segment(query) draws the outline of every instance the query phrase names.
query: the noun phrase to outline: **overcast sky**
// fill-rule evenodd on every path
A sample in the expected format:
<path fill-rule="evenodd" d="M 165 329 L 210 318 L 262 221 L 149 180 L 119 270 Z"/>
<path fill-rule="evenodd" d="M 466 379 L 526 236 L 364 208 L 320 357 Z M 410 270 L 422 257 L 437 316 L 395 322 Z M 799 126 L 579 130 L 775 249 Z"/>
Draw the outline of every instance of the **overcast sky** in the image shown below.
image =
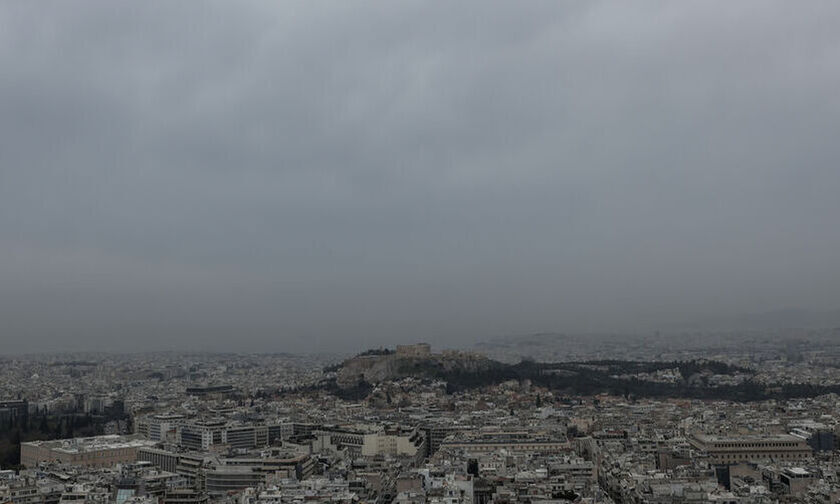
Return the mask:
<path fill-rule="evenodd" d="M 89 2 L 7 0 L 0 7 L 0 353 L 39 351 L 197 349 L 255 351 L 349 350 L 415 340 L 456 346 L 499 335 L 551 331 L 651 331 L 662 325 L 705 317 L 795 307 L 826 311 L 840 306 L 840 3 L 827 1 L 498 2 L 358 1 L 312 2 L 185 1 Z"/>

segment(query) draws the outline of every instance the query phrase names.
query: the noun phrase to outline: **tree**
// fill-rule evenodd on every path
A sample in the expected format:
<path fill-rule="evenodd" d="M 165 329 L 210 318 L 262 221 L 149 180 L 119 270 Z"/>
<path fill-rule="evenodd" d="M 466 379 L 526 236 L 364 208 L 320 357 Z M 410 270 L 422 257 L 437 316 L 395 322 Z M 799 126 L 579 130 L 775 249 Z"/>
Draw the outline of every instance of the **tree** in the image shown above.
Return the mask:
<path fill-rule="evenodd" d="M 20 464 L 20 454 L 21 434 L 19 429 L 16 429 L 12 437 L 11 444 L 11 452 L 9 456 L 9 463 L 16 466 Z"/>

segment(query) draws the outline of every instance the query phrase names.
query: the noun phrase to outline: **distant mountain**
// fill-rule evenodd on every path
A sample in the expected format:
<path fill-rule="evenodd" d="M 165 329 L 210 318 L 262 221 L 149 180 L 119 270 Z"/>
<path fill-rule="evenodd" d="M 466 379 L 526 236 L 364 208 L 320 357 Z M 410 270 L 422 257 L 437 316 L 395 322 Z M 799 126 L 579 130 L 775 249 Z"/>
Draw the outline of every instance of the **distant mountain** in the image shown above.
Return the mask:
<path fill-rule="evenodd" d="M 814 311 L 798 309 L 782 309 L 762 313 L 742 314 L 725 317 L 704 319 L 685 324 L 678 324 L 673 328 L 697 330 L 765 330 L 799 328 L 808 329 L 823 329 L 840 327 L 840 310 L 830 311 Z"/>

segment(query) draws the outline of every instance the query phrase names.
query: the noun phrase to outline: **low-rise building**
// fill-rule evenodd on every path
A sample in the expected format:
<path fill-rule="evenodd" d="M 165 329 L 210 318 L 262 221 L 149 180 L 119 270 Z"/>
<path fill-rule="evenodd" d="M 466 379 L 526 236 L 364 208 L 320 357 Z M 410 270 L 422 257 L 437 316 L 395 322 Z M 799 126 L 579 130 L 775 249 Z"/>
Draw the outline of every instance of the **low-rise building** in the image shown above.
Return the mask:
<path fill-rule="evenodd" d="M 75 465 L 94 467 L 109 467 L 118 463 L 133 462 L 137 460 L 137 453 L 139 449 L 152 446 L 156 443 L 137 436 L 106 435 L 93 437 L 43 441 L 33 441 L 21 443 L 21 464 L 28 467 L 33 467 L 40 462 L 60 462 Z"/>
<path fill-rule="evenodd" d="M 694 434 L 687 439 L 694 447 L 708 455 L 713 464 L 731 464 L 746 461 L 755 461 L 769 459 L 783 461 L 799 461 L 811 457 L 813 453 L 811 448 L 803 438 L 787 434 L 765 435 L 720 436 L 701 434 Z"/>

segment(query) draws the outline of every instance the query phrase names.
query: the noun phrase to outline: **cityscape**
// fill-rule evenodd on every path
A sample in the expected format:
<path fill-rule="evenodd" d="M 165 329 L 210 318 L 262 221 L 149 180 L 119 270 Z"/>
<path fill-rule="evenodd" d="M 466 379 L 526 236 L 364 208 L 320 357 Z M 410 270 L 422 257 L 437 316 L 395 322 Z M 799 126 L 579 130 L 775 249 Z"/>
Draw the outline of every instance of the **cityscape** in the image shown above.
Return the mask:
<path fill-rule="evenodd" d="M 840 0 L 0 0 L 0 504 L 840 504 Z"/>
<path fill-rule="evenodd" d="M 657 345 L 656 337 L 637 337 L 638 352 L 611 350 L 608 336 L 592 353 L 574 345 L 575 339 L 599 340 L 593 336 L 535 335 L 477 346 L 494 350 L 495 360 L 476 350 L 435 350 L 427 342 L 372 349 L 353 356 L 322 355 L 181 353 L 32 355 L 4 359 L 0 384 L 13 395 L 0 402 L 3 470 L 0 474 L 0 497 L 9 503 L 189 503 L 222 502 L 247 504 L 300 502 L 442 504 L 601 502 L 721 503 L 836 502 L 840 495 L 840 459 L 836 437 L 840 432 L 840 348 L 834 331 L 794 331 L 757 349 L 753 333 L 732 333 L 723 348 L 698 349 L 693 339 L 670 338 L 668 348 Z M 544 356 L 576 349 L 572 359 L 560 362 L 513 354 L 508 350 L 531 347 Z"/>

